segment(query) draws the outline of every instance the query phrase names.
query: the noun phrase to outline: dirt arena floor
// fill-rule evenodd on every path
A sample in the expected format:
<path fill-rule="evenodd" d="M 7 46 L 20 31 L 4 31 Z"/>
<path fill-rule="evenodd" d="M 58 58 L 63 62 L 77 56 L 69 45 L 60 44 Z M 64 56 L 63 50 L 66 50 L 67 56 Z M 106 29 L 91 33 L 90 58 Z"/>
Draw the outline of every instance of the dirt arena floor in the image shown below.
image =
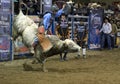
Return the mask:
<path fill-rule="evenodd" d="M 88 58 L 84 59 L 82 57 L 79 59 L 75 59 L 75 54 L 68 54 L 68 56 L 69 60 L 63 62 L 59 61 L 59 55 L 52 57 L 47 59 L 46 66 L 48 70 L 46 73 L 41 71 L 41 69 L 40 64 L 35 64 L 31 66 L 35 69 L 34 70 L 26 71 L 23 69 L 22 65 L 25 61 L 29 61 L 29 63 L 32 59 L 33 58 L 26 59 L 22 59 L 6 62 L 0 62 L 0 84 L 120 84 L 120 49 L 114 49 L 112 50 L 106 50 L 100 51 L 88 50 L 87 53 L 87 57 Z"/>

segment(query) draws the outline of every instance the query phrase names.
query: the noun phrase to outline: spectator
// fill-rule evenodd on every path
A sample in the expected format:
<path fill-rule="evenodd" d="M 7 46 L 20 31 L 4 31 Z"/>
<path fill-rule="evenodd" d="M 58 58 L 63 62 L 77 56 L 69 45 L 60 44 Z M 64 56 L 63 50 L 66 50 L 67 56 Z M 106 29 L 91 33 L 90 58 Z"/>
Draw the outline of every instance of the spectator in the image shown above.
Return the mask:
<path fill-rule="evenodd" d="M 119 20 L 116 24 L 118 29 L 120 29 L 120 22 Z"/>
<path fill-rule="evenodd" d="M 76 37 L 77 40 L 76 41 L 78 45 L 82 47 L 83 51 L 86 50 L 86 43 L 87 39 L 86 41 L 87 35 L 87 27 L 82 20 L 81 20 L 79 24 L 77 24 L 75 29 Z M 84 58 L 86 58 L 85 52 L 83 55 Z M 79 58 L 80 58 L 79 54 L 78 57 Z"/>
<path fill-rule="evenodd" d="M 86 37 L 86 33 L 87 29 L 86 26 L 82 20 L 81 20 L 79 24 L 76 25 L 75 31 L 77 35 L 76 38 L 77 36 L 77 44 L 81 46 L 84 46 L 85 44 L 84 38 Z"/>
<path fill-rule="evenodd" d="M 61 39 L 64 40 L 68 38 L 68 22 L 65 14 L 63 12 L 60 18 L 60 21 L 59 22 L 60 28 L 58 33 L 61 35 Z"/>
<path fill-rule="evenodd" d="M 116 47 L 115 46 L 117 33 L 117 26 L 112 19 L 110 22 L 112 26 L 111 38 L 112 48 Z"/>
<path fill-rule="evenodd" d="M 21 2 L 20 5 L 21 3 L 21 8 L 23 12 L 24 15 L 28 14 L 28 7 L 22 0 Z"/>
<path fill-rule="evenodd" d="M 111 36 L 112 27 L 110 23 L 109 23 L 107 18 L 106 17 L 104 21 L 106 22 L 104 22 L 102 27 L 100 31 L 101 33 L 102 31 L 102 37 L 101 48 L 102 50 L 105 46 L 104 47 L 105 43 L 105 38 L 107 41 L 108 49 L 112 50 L 110 49 L 112 49 L 111 46 L 111 41 L 110 34 Z"/>
<path fill-rule="evenodd" d="M 40 2 L 39 4 L 37 0 L 33 0 L 33 6 L 34 12 L 33 10 L 33 15 L 38 15 L 40 12 L 40 4 L 39 6 Z"/>
<path fill-rule="evenodd" d="M 35 11 L 33 7 L 33 3 L 34 2 L 31 1 L 27 2 L 28 10 L 28 15 L 33 15 L 34 11 Z"/>

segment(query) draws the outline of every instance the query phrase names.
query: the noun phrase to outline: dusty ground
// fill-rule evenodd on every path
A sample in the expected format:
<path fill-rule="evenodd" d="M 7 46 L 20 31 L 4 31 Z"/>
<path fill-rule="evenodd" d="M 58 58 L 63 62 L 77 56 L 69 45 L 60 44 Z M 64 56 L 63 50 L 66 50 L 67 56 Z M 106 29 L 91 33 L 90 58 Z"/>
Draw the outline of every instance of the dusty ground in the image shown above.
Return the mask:
<path fill-rule="evenodd" d="M 112 50 L 96 51 L 89 50 L 87 53 L 87 59 L 83 59 L 82 57 L 79 59 L 75 59 L 75 54 L 69 54 L 68 56 L 69 60 L 64 62 L 60 62 L 59 60 L 59 56 L 55 56 L 47 59 L 46 66 L 49 72 L 45 73 L 41 71 L 40 66 L 39 64 L 35 64 L 34 67 L 33 65 L 34 71 L 24 71 L 22 64 L 26 61 L 31 61 L 31 59 L 23 59 L 17 60 L 10 62 L 1 62 L 0 65 L 0 84 L 120 84 L 120 49 L 116 49 Z"/>

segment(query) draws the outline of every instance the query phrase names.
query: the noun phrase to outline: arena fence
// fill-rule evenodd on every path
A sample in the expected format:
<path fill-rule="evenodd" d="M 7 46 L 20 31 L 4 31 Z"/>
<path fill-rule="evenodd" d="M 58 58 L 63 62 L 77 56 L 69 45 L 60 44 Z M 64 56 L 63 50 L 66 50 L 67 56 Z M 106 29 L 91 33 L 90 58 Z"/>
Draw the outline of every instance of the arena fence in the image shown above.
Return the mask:
<path fill-rule="evenodd" d="M 89 28 L 88 24 L 89 20 L 89 16 L 85 16 L 73 15 L 68 15 L 68 21 L 70 22 L 68 22 L 70 25 L 69 30 L 70 28 L 70 38 L 73 40 L 76 38 L 74 34 L 75 30 L 74 32 L 75 28 L 75 24 L 79 24 L 81 19 L 82 21 L 83 19 L 84 24 L 88 26 L 86 27 Z M 79 20 L 74 20 L 77 19 Z"/>
<path fill-rule="evenodd" d="M 13 0 L 1 0 L 0 3 L 1 4 L 0 7 L 1 5 L 0 10 L 0 29 L 1 27 L 0 32 L 0 61 L 2 61 L 13 60 L 13 56 L 12 51 L 13 50 L 12 47 L 12 38 L 11 40 L 12 32 L 12 20 L 13 12 L 10 11 L 13 11 L 11 7 L 13 7 Z"/>

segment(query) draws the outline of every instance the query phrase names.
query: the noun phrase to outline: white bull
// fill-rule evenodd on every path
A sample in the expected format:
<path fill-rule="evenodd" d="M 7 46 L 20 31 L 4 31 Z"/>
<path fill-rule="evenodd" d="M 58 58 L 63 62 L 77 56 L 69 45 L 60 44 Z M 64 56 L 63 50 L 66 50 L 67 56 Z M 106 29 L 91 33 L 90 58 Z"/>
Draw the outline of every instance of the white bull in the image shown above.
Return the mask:
<path fill-rule="evenodd" d="M 46 58 L 50 57 L 54 55 L 56 55 L 62 53 L 66 50 L 68 51 L 66 52 L 73 52 L 71 53 L 77 52 L 79 56 L 80 54 L 81 47 L 78 45 L 72 40 L 68 39 L 64 40 L 64 41 L 59 39 L 57 36 L 53 35 L 46 35 L 46 38 L 48 38 L 52 44 L 53 46 L 50 50 L 46 52 L 42 52 L 42 50 L 40 50 L 41 48 L 39 44 L 35 49 L 35 53 L 36 55 L 35 56 L 40 63 L 42 63 L 42 67 L 45 72 L 46 70 L 44 64 L 46 60 Z"/>
<path fill-rule="evenodd" d="M 69 52 L 78 52 L 78 55 L 80 55 L 80 51 L 81 47 L 79 46 L 73 41 L 69 39 L 63 40 L 65 41 L 60 40 L 57 36 L 53 35 L 46 35 L 46 38 L 48 38 L 52 44 L 52 47 L 47 51 L 45 52 L 44 53 L 42 48 L 41 45 L 37 45 L 34 49 L 32 45 L 34 41 L 34 38 L 38 36 L 35 34 L 39 33 L 37 31 L 38 26 L 29 18 L 27 16 L 23 15 L 22 11 L 20 11 L 20 13 L 14 18 L 13 29 L 13 38 L 14 38 L 19 35 L 21 35 L 23 40 L 23 43 L 33 52 L 34 50 L 35 54 L 35 57 L 39 63 L 42 63 L 42 67 L 43 71 L 47 71 L 46 70 L 44 65 L 45 61 L 46 58 L 54 55 L 59 54 L 63 52 L 65 51 L 63 50 L 67 50 Z"/>

